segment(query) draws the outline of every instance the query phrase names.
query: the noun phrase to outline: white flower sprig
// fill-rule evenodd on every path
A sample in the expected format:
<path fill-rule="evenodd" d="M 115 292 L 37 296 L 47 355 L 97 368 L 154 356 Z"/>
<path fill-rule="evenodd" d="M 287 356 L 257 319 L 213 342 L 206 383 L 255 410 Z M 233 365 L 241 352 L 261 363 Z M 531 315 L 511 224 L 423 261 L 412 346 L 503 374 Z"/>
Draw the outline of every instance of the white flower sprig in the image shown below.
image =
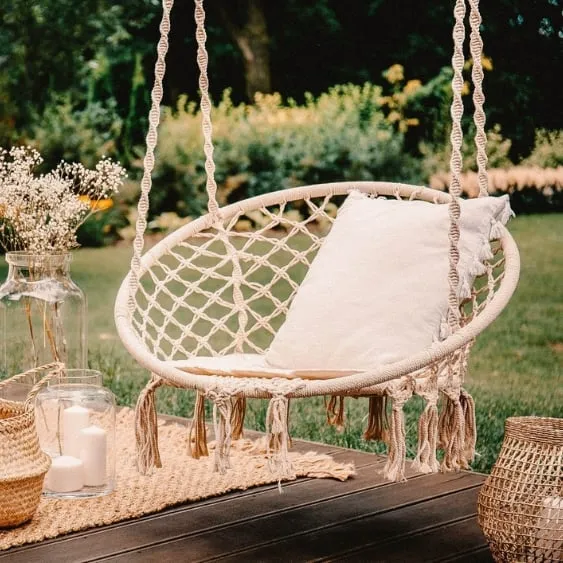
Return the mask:
<path fill-rule="evenodd" d="M 13 147 L 9 150 L 0 149 L 0 243 L 6 251 L 20 250 L 35 253 L 65 252 L 77 246 L 77 229 L 91 215 L 103 207 L 101 203 L 118 192 L 127 173 L 120 164 L 104 157 L 93 170 L 86 169 L 82 164 L 62 162 L 52 171 L 46 174 L 35 175 L 34 170 L 44 161 L 38 151 L 30 147 Z"/>

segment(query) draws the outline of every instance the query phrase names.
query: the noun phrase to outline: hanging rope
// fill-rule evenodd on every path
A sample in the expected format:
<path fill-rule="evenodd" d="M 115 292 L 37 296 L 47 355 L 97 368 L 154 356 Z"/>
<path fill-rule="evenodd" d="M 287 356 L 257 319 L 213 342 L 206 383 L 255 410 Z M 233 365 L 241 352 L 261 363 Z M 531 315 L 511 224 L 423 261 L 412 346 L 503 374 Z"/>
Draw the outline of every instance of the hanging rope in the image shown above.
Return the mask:
<path fill-rule="evenodd" d="M 143 175 L 141 183 L 141 192 L 138 207 L 138 215 L 136 223 L 136 235 L 134 241 L 129 284 L 130 290 L 128 304 L 129 314 L 133 315 L 135 308 L 135 298 L 139 282 L 141 256 L 144 245 L 144 235 L 147 224 L 147 215 L 149 207 L 149 195 L 152 185 L 152 173 L 155 161 L 154 154 L 158 138 L 158 127 L 160 120 L 160 107 L 163 95 L 163 81 L 166 69 L 165 59 L 169 46 L 168 37 L 170 30 L 170 14 L 175 0 L 163 0 L 163 12 L 160 27 L 160 39 L 157 45 L 157 60 L 155 66 L 155 78 L 151 96 L 151 108 L 149 114 L 149 126 L 146 138 L 146 151 L 143 164 Z"/>
<path fill-rule="evenodd" d="M 454 53 L 452 59 L 452 65 L 454 73 L 452 82 L 453 94 L 451 109 L 452 122 L 450 171 L 451 175 L 450 188 L 451 202 L 449 206 L 450 226 L 448 235 L 450 240 L 449 255 L 450 264 L 449 275 L 449 283 L 450 289 L 448 299 L 449 306 L 448 313 L 448 325 L 451 332 L 455 332 L 459 327 L 459 305 L 458 294 L 459 278 L 457 267 L 459 260 L 459 251 L 458 246 L 460 234 L 459 224 L 460 212 L 459 198 L 461 194 L 462 146 L 463 134 L 461 123 L 463 112 L 462 90 L 463 86 L 463 68 L 464 62 L 463 46 L 465 38 L 464 18 L 466 13 L 465 0 L 457 0 L 454 11 L 455 23 L 453 31 L 454 47 Z"/>
<path fill-rule="evenodd" d="M 486 145 L 487 141 L 485 130 L 486 117 L 483 108 L 485 99 L 482 87 L 483 77 L 484 77 L 482 65 L 483 43 L 480 31 L 480 27 L 482 20 L 479 10 L 479 0 L 469 0 L 471 10 L 469 19 L 471 28 L 470 43 L 470 50 L 473 61 L 472 72 L 474 112 L 474 121 L 476 129 L 475 136 L 475 142 L 477 153 L 479 197 L 483 197 L 488 196 L 488 183 Z"/>
<path fill-rule="evenodd" d="M 206 48 L 205 13 L 203 6 L 203 0 L 195 0 L 196 37 L 198 46 L 197 53 L 197 61 L 200 72 L 199 83 L 201 101 L 200 105 L 202 116 L 202 127 L 204 139 L 205 167 L 207 178 L 206 186 L 208 194 L 208 210 L 210 214 L 217 215 L 219 208 L 216 197 L 217 185 L 214 177 L 215 169 L 215 164 L 213 158 L 214 149 L 212 139 L 211 104 L 209 93 L 209 82 L 207 73 L 208 63 L 208 54 Z"/>

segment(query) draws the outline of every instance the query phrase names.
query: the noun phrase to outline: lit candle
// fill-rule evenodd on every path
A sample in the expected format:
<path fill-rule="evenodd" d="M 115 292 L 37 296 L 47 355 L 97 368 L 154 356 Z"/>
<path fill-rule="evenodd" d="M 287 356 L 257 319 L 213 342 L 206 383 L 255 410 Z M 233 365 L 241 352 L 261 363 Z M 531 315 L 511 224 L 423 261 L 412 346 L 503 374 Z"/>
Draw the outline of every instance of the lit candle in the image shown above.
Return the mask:
<path fill-rule="evenodd" d="M 84 465 L 84 472 L 85 478 L 84 482 L 86 486 L 100 486 L 106 484 L 106 467 L 107 445 L 107 434 L 104 429 L 94 425 L 81 430 L 79 434 L 79 438 L 81 446 L 80 453 L 80 457 Z"/>
<path fill-rule="evenodd" d="M 84 468 L 83 463 L 80 459 L 70 456 L 63 455 L 53 459 L 51 466 L 46 475 L 45 482 L 45 488 L 53 492 L 63 493 L 81 490 L 84 485 Z"/>
<path fill-rule="evenodd" d="M 78 405 L 74 405 L 63 410 L 62 422 L 63 436 L 63 455 L 79 458 L 81 446 L 79 434 L 82 429 L 89 426 L 89 410 Z"/>

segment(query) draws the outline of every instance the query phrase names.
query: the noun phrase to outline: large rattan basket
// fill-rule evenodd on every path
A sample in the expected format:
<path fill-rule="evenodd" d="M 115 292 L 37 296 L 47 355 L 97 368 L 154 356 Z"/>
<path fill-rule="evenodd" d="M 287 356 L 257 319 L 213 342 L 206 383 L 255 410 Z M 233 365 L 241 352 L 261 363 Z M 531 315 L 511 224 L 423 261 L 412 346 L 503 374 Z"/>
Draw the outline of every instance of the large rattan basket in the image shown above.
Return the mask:
<path fill-rule="evenodd" d="M 535 417 L 513 417 L 506 420 L 504 441 L 498 458 L 489 476 L 480 490 L 478 501 L 478 519 L 496 562 L 563 562 L 563 419 Z"/>
<path fill-rule="evenodd" d="M 31 389 L 24 402 L 14 401 L 0 398 L 0 527 L 12 527 L 23 523 L 32 518 L 40 501 L 44 477 L 51 464 L 50 457 L 41 450 L 35 426 L 34 399 L 41 386 L 49 379 L 59 373 L 61 364 L 50 364 L 12 377 L 0 383 L 0 389 L 7 388 L 9 384 L 18 382 L 47 372 Z"/>

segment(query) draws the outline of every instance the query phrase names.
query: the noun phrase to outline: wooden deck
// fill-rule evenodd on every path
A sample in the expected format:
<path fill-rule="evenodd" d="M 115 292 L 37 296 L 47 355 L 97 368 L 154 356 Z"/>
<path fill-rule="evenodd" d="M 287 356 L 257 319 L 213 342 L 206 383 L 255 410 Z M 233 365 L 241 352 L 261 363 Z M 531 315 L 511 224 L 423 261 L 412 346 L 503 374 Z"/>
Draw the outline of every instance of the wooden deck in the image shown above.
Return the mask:
<path fill-rule="evenodd" d="M 476 521 L 476 505 L 478 490 L 485 476 L 466 472 L 425 476 L 411 475 L 406 483 L 391 484 L 383 480 L 378 472 L 385 459 L 371 454 L 295 440 L 295 449 L 330 453 L 336 459 L 355 462 L 358 475 L 344 483 L 326 479 L 301 479 L 284 485 L 281 495 L 276 485 L 264 486 L 174 508 L 149 516 L 0 552 L 0 563 L 31 563 L 105 561 L 128 562 L 194 562 L 199 561 L 258 562 L 344 561 L 355 562 L 459 562 L 476 563 L 493 561 Z"/>

